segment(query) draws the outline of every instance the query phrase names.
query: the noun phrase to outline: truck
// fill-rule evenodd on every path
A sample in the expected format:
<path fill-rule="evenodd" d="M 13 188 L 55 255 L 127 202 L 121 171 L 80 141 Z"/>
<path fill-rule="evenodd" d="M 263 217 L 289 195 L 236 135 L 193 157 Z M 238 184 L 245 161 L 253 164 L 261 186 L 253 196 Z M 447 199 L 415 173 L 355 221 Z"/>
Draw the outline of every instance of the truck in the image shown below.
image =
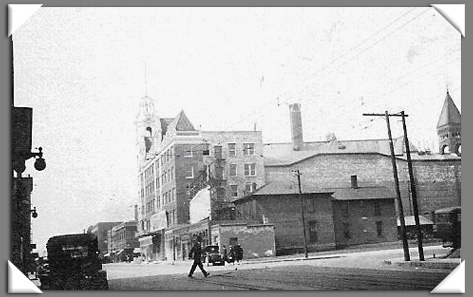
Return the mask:
<path fill-rule="evenodd" d="M 47 271 L 42 273 L 41 289 L 48 290 L 108 290 L 108 283 L 107 272 L 103 269 L 99 253 L 97 237 L 93 234 L 89 233 L 73 234 L 60 235 L 49 238 L 46 246 L 48 257 L 48 264 Z"/>

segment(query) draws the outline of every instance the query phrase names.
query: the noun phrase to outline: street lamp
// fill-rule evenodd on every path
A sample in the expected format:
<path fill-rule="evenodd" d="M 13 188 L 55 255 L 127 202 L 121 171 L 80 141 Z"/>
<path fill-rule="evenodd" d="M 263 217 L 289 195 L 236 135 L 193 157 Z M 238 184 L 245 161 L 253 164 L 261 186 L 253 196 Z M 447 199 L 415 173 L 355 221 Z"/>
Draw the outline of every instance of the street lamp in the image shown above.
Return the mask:
<path fill-rule="evenodd" d="M 34 152 L 21 150 L 13 150 L 13 155 L 12 153 L 13 161 L 13 170 L 16 171 L 19 176 L 26 170 L 25 161 L 33 157 L 37 157 L 36 162 L 35 160 L 34 166 L 36 170 L 41 171 L 45 169 L 46 167 L 46 163 L 44 158 L 43 157 L 42 147 L 38 147 L 38 152 Z"/>
<path fill-rule="evenodd" d="M 33 218 L 37 218 L 38 216 L 38 214 L 36 210 L 36 207 L 35 207 L 29 211 L 32 212 L 32 216 Z"/>

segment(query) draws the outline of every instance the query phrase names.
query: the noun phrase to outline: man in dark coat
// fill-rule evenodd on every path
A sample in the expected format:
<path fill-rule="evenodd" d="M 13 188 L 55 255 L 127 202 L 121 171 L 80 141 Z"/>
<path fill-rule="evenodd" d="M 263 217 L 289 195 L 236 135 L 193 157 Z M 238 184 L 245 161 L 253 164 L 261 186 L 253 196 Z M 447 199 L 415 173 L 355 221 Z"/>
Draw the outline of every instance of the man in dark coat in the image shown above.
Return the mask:
<path fill-rule="evenodd" d="M 222 258 L 225 264 L 226 261 L 228 261 L 228 257 L 227 250 L 225 245 L 223 245 L 222 252 Z"/>
<path fill-rule="evenodd" d="M 197 266 L 198 266 L 206 278 L 210 274 L 204 270 L 201 259 L 202 255 L 202 251 L 200 242 L 197 241 L 192 248 L 189 253 L 189 259 L 193 259 L 194 260 L 190 271 L 188 275 L 188 277 L 192 277 L 195 270 Z"/>
<path fill-rule="evenodd" d="M 240 263 L 240 262 L 243 258 L 243 250 L 241 246 L 241 245 L 237 244 L 239 245 L 235 245 L 234 249 L 235 259 L 236 260 L 239 265 Z"/>

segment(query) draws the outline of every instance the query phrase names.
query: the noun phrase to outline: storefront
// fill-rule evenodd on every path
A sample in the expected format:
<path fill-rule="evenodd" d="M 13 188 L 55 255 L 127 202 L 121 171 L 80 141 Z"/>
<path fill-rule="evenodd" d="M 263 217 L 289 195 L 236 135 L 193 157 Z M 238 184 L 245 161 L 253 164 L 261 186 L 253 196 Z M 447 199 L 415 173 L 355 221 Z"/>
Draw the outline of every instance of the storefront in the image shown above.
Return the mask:
<path fill-rule="evenodd" d="M 209 221 L 207 218 L 197 223 L 191 225 L 177 226 L 171 229 L 165 230 L 165 247 L 167 259 L 169 261 L 180 261 L 188 259 L 188 254 L 194 243 L 198 239 L 202 242 L 202 246 L 204 247 L 211 244 L 210 238 Z"/>
<path fill-rule="evenodd" d="M 162 247 L 162 231 L 156 232 L 140 238 L 139 239 L 141 254 L 144 258 L 145 261 L 164 260 L 164 255 Z"/>

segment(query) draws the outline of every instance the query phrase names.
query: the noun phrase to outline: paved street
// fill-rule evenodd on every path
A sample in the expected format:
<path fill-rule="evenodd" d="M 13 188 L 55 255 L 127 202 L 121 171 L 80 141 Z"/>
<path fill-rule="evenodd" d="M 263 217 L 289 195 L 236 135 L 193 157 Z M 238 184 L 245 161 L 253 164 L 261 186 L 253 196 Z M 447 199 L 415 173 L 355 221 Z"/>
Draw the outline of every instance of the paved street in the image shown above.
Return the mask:
<path fill-rule="evenodd" d="M 192 262 L 176 262 L 173 266 L 169 263 L 149 264 L 130 264 L 121 263 L 104 265 L 108 272 L 110 289 L 115 290 L 425 290 L 430 291 L 450 273 L 452 269 L 434 269 L 419 267 L 392 265 L 386 264 L 385 260 L 402 260 L 403 251 L 398 249 L 364 252 L 312 254 L 308 260 L 297 259 L 293 257 L 274 259 L 263 261 L 246 261 L 240 265 L 215 266 L 205 267 L 211 274 L 208 278 L 204 277 L 201 272 L 197 270 L 192 279 L 186 276 Z M 438 246 L 424 248 L 426 259 L 431 258 L 433 254 L 440 255 L 446 251 Z M 413 261 L 417 256 L 416 249 L 411 247 L 410 252 Z"/>

